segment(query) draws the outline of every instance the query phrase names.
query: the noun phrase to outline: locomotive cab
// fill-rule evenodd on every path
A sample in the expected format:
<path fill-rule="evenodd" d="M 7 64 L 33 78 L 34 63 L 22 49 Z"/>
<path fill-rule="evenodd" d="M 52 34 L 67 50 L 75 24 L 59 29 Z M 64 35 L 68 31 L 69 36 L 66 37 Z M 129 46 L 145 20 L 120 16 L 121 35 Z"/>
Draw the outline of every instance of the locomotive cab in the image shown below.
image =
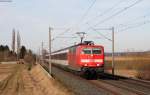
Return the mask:
<path fill-rule="evenodd" d="M 80 69 L 84 72 L 88 70 L 89 71 L 104 72 L 104 56 L 103 47 L 99 46 L 85 46 L 81 48 L 81 52 L 80 56 L 79 60 L 80 58 L 80 63 L 82 67 L 82 69 Z"/>
<path fill-rule="evenodd" d="M 92 71 L 97 72 L 104 72 L 104 50 L 103 46 L 97 45 L 93 45 L 95 44 L 91 41 L 87 41 L 83 43 L 73 47 L 69 49 L 68 58 L 68 62 L 71 69 L 78 71 L 85 72 L 87 71 L 94 72 Z"/>

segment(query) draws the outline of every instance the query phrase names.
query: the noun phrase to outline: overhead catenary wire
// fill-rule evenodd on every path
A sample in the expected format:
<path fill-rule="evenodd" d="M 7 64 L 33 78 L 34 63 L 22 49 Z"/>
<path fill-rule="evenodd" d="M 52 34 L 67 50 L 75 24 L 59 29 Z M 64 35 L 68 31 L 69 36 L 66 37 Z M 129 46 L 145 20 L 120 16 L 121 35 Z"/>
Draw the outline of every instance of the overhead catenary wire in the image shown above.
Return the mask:
<path fill-rule="evenodd" d="M 96 26 L 105 22 L 109 20 L 118 15 L 132 7 L 139 3 L 143 1 L 144 0 L 138 0 L 136 1 L 132 4 L 120 10 L 114 14 L 113 14 L 110 16 L 102 20 L 94 25 L 95 26 Z"/>
<path fill-rule="evenodd" d="M 99 22 L 95 24 L 93 28 L 98 25 L 103 23 L 109 20 L 118 15 L 132 7 L 137 4 L 141 2 L 142 1 L 144 0 L 137 0 L 132 4 L 131 4 L 128 6 L 124 8 L 113 14 L 105 19 L 104 19 Z M 99 35 L 103 36 L 105 39 L 105 35 L 102 34 L 98 32 L 97 31 L 97 30 L 91 28 L 91 27 L 88 29 L 92 29 L 92 30 L 97 32 L 98 33 L 99 33 Z M 64 32 L 60 34 L 58 35 L 60 36 L 62 34 L 64 35 L 66 32 Z M 67 32 L 72 32 L 70 30 L 72 29 L 68 30 Z M 112 40 L 110 39 L 106 37 L 107 40 Z M 85 14 L 85 17 L 83 15 L 84 19 L 83 20 L 85 19 L 86 16 Z M 59 38 L 57 35 L 56 38 Z M 88 14 L 88 13 L 87 12 L 87 14 Z"/>
<path fill-rule="evenodd" d="M 88 14 L 89 12 L 92 8 L 96 2 L 98 0 L 94 0 L 90 5 L 86 11 L 81 18 L 78 23 L 75 24 L 75 28 L 78 24 L 79 26 L 79 22 L 80 24 L 85 18 Z M 52 42 L 53 41 L 60 36 L 64 35 L 65 33 L 72 32 L 71 28 L 66 29 L 64 32 L 63 32 L 57 35 L 56 37 L 52 38 Z"/>
<path fill-rule="evenodd" d="M 60 36 L 64 35 L 64 34 L 70 30 L 70 28 L 67 29 L 63 32 L 57 35 L 56 37 L 52 38 L 52 42 L 53 41 Z"/>
<path fill-rule="evenodd" d="M 112 30 L 112 28 L 98 28 L 96 29 L 92 27 L 88 24 L 91 29 L 97 33 L 99 34 L 97 35 L 99 35 L 105 39 L 110 40 L 108 41 L 113 41 L 107 37 L 107 36 L 102 33 L 98 32 L 98 30 Z"/>
<path fill-rule="evenodd" d="M 133 28 L 139 27 L 144 25 L 150 23 L 150 19 L 148 18 L 150 16 L 150 12 L 146 13 L 145 15 L 142 15 L 142 16 L 137 17 L 129 21 L 122 24 L 120 24 L 118 26 L 116 25 L 117 28 L 122 28 L 119 31 L 122 32 Z M 139 21 L 139 20 L 142 20 L 142 21 Z M 138 21 L 138 22 L 137 22 Z M 130 24 L 129 24 L 130 23 Z"/>
<path fill-rule="evenodd" d="M 91 20 L 86 21 L 86 23 L 92 22 L 93 21 L 97 18 L 101 17 L 110 12 L 117 6 L 123 2 L 125 2 L 125 0 L 121 0 L 109 8 L 104 11 L 93 18 L 89 19 Z"/>
<path fill-rule="evenodd" d="M 131 23 L 136 21 L 136 22 L 140 20 L 144 19 L 150 16 L 150 12 L 146 13 L 146 14 L 135 18 L 134 16 L 134 19 L 133 19 L 129 21 L 124 22 L 121 24 L 114 26 L 118 28 L 123 27 L 127 27 L 134 24 L 129 24 Z"/>
<path fill-rule="evenodd" d="M 92 7 L 93 7 L 97 0 L 94 0 L 88 8 L 84 14 L 81 18 L 78 23 L 75 24 L 76 27 L 83 19 L 84 21 L 84 19 L 88 14 Z M 52 42 L 53 41 L 60 36 L 64 35 L 65 33 L 72 32 L 72 29 L 71 31 L 72 28 L 69 28 L 67 29 L 63 32 L 57 35 L 56 37 L 52 38 Z M 58 27 L 58 29 L 59 29 L 59 28 Z M 60 27 L 60 29 L 61 29 L 61 28 Z"/>
<path fill-rule="evenodd" d="M 90 10 L 94 5 L 96 2 L 96 0 L 94 0 L 87 10 L 81 18 L 80 21 L 80 23 L 83 21 L 88 14 Z M 108 18 L 107 19 L 107 20 L 108 20 L 115 16 L 123 11 L 124 11 L 138 3 L 142 1 L 143 0 L 139 0 L 137 1 L 133 4 L 127 7 L 126 7 L 115 14 L 111 16 Z M 60 35 L 64 35 L 65 33 L 70 32 L 72 32 L 72 30 L 70 29 L 68 30 L 67 30 L 60 34 L 54 38 L 51 40 L 53 40 L 60 36 Z M 117 5 L 123 2 L 124 1 L 119 1 L 119 2 L 115 4 L 115 5 L 111 7 L 111 9 L 115 7 Z M 102 21 L 103 23 L 106 19 L 105 19 L 103 20 Z M 97 23 L 96 25 L 93 26 L 95 26 L 101 22 Z M 75 24 L 78 25 L 80 24 Z M 107 12 L 106 11 L 106 13 L 107 13 Z M 102 14 L 101 13 L 101 15 L 102 15 Z M 100 16 L 100 15 L 99 14 L 99 16 Z M 71 30 L 71 31 L 70 31 L 70 30 Z"/>
<path fill-rule="evenodd" d="M 96 19 L 98 17 L 100 17 L 104 15 L 112 10 L 117 6 L 123 2 L 126 2 L 124 0 L 120 0 L 120 1 L 113 5 L 112 7 L 105 11 L 101 14 L 100 14 L 93 19 Z M 89 22 L 88 24 L 89 20 L 88 22 L 85 23 L 89 25 Z M 91 8 L 91 7 L 90 6 L 90 8 Z M 92 19 L 91 18 L 91 20 L 92 20 Z M 93 29 L 92 28 L 92 30 L 93 30 Z M 101 36 L 102 36 L 102 35 L 101 34 Z M 104 36 L 104 35 L 103 34 L 103 36 Z M 109 38 L 109 40 L 110 40 L 110 39 Z"/>
<path fill-rule="evenodd" d="M 97 31 L 97 29 L 91 28 L 92 30 L 96 32 L 102 37 L 110 41 L 111 41 L 113 40 L 108 38 L 108 37 L 101 33 Z M 100 30 L 105 30 L 103 29 L 98 29 Z"/>
<path fill-rule="evenodd" d="M 69 36 L 61 36 L 56 38 L 76 38 L 78 37 L 72 36 L 73 37 Z"/>
<path fill-rule="evenodd" d="M 100 21 L 94 25 L 91 26 L 85 29 L 87 30 L 84 31 L 89 31 L 91 28 L 93 31 L 92 27 L 96 27 L 96 26 L 101 24 L 111 19 L 116 16 L 129 9 L 139 3 L 143 1 L 144 0 L 136 0 L 135 2 L 125 7 L 114 14 L 113 14 L 110 16 Z M 87 23 L 88 25 L 90 24 L 88 23 Z"/>
<path fill-rule="evenodd" d="M 89 22 L 93 21 L 98 17 L 100 17 L 108 13 L 112 10 L 117 6 L 123 2 L 126 2 L 123 0 L 121 0 L 115 4 L 110 8 L 106 10 L 102 13 L 91 19 L 85 22 L 87 23 L 84 24 L 89 24 Z M 91 4 L 91 8 L 90 6 L 87 11 L 89 11 L 89 9 L 91 9 L 96 1 L 96 0 Z M 90 12 L 86 12 L 85 14 L 89 13 Z M 80 21 L 80 23 L 82 19 L 83 20 L 82 18 Z M 84 15 L 83 17 L 85 17 Z"/>
<path fill-rule="evenodd" d="M 136 23 L 123 29 L 117 31 L 121 32 L 134 28 L 142 26 L 146 24 L 150 23 L 150 20 L 146 20 L 148 21 L 144 21 L 142 22 Z"/>
<path fill-rule="evenodd" d="M 92 8 L 95 4 L 97 0 L 94 0 L 91 4 L 86 11 L 82 16 L 78 23 L 76 23 L 76 25 L 80 25 L 78 24 L 81 23 L 83 20 L 84 22 L 84 20 L 89 13 Z"/>

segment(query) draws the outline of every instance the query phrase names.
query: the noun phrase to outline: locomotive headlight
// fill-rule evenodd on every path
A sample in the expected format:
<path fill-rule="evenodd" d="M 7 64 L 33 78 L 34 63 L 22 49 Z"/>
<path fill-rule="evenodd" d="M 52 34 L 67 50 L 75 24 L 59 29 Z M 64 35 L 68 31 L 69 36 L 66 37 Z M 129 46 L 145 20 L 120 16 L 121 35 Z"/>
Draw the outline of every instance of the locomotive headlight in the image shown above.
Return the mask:
<path fill-rule="evenodd" d="M 97 64 L 97 66 L 100 66 L 100 64 Z"/>
<path fill-rule="evenodd" d="M 87 64 L 84 64 L 84 66 L 87 66 Z"/>

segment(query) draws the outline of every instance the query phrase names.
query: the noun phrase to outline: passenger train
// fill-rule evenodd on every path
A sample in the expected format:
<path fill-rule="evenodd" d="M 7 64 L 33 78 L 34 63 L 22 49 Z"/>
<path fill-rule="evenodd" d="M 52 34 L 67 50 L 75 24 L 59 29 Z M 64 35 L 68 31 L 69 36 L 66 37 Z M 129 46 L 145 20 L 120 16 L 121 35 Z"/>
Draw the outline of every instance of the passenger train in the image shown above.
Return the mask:
<path fill-rule="evenodd" d="M 85 41 L 85 42 L 69 47 L 66 48 L 61 50 L 56 51 L 52 53 L 52 58 L 54 63 L 62 62 L 63 64 L 67 64 L 69 69 L 74 70 L 85 74 L 86 73 L 94 74 L 95 73 L 103 73 L 104 71 L 104 47 L 100 45 L 95 45 L 94 42 L 90 41 Z M 67 52 L 62 52 L 65 51 Z"/>

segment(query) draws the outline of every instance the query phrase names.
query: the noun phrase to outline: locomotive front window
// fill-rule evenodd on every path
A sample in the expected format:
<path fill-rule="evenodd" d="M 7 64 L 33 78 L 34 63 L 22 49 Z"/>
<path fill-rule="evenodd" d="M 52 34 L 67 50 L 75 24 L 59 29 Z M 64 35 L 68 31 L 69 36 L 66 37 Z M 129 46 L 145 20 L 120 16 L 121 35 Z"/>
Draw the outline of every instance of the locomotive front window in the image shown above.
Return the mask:
<path fill-rule="evenodd" d="M 92 50 L 92 54 L 101 54 L 102 53 L 101 49 L 97 48 L 93 49 Z"/>
<path fill-rule="evenodd" d="M 83 49 L 82 52 L 82 54 L 91 54 L 92 50 L 90 49 Z"/>

